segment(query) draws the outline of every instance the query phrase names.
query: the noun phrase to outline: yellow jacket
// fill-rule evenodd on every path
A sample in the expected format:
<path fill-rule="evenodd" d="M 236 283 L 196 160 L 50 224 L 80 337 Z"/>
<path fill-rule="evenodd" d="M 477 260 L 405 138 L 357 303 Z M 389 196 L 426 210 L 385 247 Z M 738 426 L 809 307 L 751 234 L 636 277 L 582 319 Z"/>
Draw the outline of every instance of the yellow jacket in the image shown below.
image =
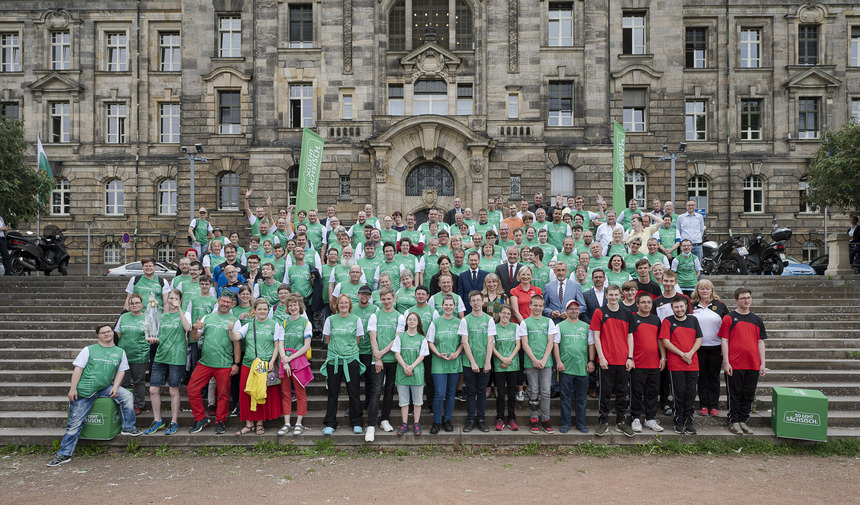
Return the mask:
<path fill-rule="evenodd" d="M 251 403 L 250 407 L 252 411 L 257 411 L 257 404 L 265 404 L 267 395 L 267 363 L 258 358 L 256 358 L 251 365 L 245 388 L 245 392 L 249 394 L 251 398 Z"/>

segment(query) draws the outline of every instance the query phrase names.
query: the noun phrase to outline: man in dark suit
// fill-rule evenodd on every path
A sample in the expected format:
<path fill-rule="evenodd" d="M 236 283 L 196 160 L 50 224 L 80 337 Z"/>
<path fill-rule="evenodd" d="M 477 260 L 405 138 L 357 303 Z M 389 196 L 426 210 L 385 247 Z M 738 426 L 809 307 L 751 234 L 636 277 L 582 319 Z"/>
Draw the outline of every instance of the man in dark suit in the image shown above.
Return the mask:
<path fill-rule="evenodd" d="M 515 246 L 510 246 L 506 251 L 508 261 L 496 267 L 495 273 L 500 279 L 502 287 L 506 295 L 510 296 L 510 290 L 518 285 L 517 276 L 522 265 L 518 262 L 519 254 L 519 249 Z M 513 270 L 513 275 L 511 275 L 511 270 Z"/>
<path fill-rule="evenodd" d="M 544 203 L 542 193 L 537 192 L 539 193 L 535 193 L 534 200 L 533 204 L 529 205 L 528 210 L 534 214 L 536 214 L 537 209 L 543 208 L 547 214 L 547 215 L 551 215 L 551 210 L 549 206 Z"/>
<path fill-rule="evenodd" d="M 454 208 L 448 210 L 444 217 L 443 222 L 449 225 L 453 225 L 455 221 L 455 215 L 459 213 L 463 213 L 462 202 L 460 198 L 456 197 L 454 200 Z"/>
<path fill-rule="evenodd" d="M 591 318 L 595 310 L 603 306 L 605 303 L 606 286 L 605 285 L 606 277 L 603 269 L 595 269 L 592 273 L 592 282 L 595 286 L 587 291 L 582 295 L 585 301 L 586 307 L 583 319 L 590 323 Z"/>
<path fill-rule="evenodd" d="M 470 292 L 474 290 L 481 291 L 483 288 L 485 278 L 488 274 L 478 268 L 480 261 L 480 256 L 477 251 L 469 251 L 468 260 L 469 269 L 464 271 L 459 275 L 458 284 L 458 295 L 464 300 L 468 300 Z M 466 307 L 465 315 L 468 315 L 471 311 L 471 307 Z"/>
<path fill-rule="evenodd" d="M 543 315 L 552 319 L 554 323 L 559 324 L 565 317 L 565 308 L 568 301 L 575 300 L 579 303 L 581 315 L 586 309 L 586 303 L 584 299 L 580 284 L 573 280 L 568 279 L 568 266 L 563 262 L 555 263 L 554 270 L 556 279 L 547 284 L 544 291 L 545 305 L 543 311 Z"/>

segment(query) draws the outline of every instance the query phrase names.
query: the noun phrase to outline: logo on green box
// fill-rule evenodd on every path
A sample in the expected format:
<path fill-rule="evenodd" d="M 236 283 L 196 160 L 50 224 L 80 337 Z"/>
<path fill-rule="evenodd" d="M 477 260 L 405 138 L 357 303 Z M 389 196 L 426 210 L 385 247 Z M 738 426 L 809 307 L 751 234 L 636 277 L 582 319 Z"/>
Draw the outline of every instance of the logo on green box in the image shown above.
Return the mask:
<path fill-rule="evenodd" d="M 819 413 L 808 413 L 796 411 L 785 411 L 783 421 L 789 424 L 794 424 L 808 426 L 821 426 L 821 421 Z"/>
<path fill-rule="evenodd" d="M 91 413 L 87 415 L 86 422 L 87 424 L 98 425 L 104 425 L 104 419 L 102 413 Z"/>

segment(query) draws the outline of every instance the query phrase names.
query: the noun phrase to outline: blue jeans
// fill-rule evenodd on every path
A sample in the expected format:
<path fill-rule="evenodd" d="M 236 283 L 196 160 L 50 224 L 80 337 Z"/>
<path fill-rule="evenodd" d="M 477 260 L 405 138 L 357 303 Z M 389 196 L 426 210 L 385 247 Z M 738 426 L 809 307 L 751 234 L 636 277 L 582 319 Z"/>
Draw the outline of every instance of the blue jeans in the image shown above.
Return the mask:
<path fill-rule="evenodd" d="M 697 245 L 699 246 L 693 246 L 692 249 L 692 254 L 699 258 L 700 266 L 703 260 L 703 249 L 701 245 Z"/>
<path fill-rule="evenodd" d="M 464 385 L 466 390 L 467 416 L 467 420 L 476 422 L 485 420 L 486 400 L 486 391 L 490 378 L 490 372 L 483 372 L 483 369 L 477 373 L 473 372 L 470 367 L 464 367 L 463 371 L 464 381 Z"/>
<path fill-rule="evenodd" d="M 582 428 L 586 426 L 586 407 L 588 387 L 588 376 L 577 376 L 564 373 L 561 373 L 559 378 L 560 394 L 560 426 L 569 428 L 571 421 L 571 405 L 573 405 L 575 412 L 575 422 L 577 428 Z"/>
<path fill-rule="evenodd" d="M 111 385 L 99 391 L 88 397 L 83 398 L 79 397 L 76 401 L 70 402 L 69 419 L 66 430 L 62 440 L 58 455 L 63 456 L 72 456 L 78 441 L 84 422 L 96 399 L 110 396 Z M 134 412 L 133 395 L 121 386 L 118 390 L 118 396 L 113 399 L 117 404 L 120 410 L 123 431 L 127 432 L 135 430 L 136 417 Z"/>
<path fill-rule="evenodd" d="M 450 373 L 446 374 L 440 373 L 434 373 L 432 376 L 435 389 L 433 400 L 433 424 L 441 424 L 443 420 L 448 421 L 452 419 L 455 397 L 456 388 L 460 373 Z M 444 405 L 444 418 L 443 415 L 443 403 Z"/>

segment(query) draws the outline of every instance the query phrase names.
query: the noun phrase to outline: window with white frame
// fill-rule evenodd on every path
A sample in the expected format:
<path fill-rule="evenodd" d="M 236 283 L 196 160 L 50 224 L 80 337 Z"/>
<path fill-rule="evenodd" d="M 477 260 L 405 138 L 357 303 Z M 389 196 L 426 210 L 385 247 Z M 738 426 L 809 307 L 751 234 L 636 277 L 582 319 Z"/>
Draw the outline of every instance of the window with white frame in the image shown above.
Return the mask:
<path fill-rule="evenodd" d="M 804 175 L 800 179 L 798 183 L 799 197 L 799 211 L 802 213 L 817 213 L 818 209 L 815 205 L 805 201 L 806 198 L 809 193 L 808 176 Z"/>
<path fill-rule="evenodd" d="M 702 141 L 707 140 L 706 101 L 702 100 L 690 100 L 685 103 L 685 117 L 686 135 L 685 137 L 687 141 Z"/>
<path fill-rule="evenodd" d="M 457 115 L 471 115 L 473 112 L 473 85 L 469 83 L 457 85 Z"/>
<path fill-rule="evenodd" d="M 128 38 L 126 32 L 109 32 L 105 34 L 106 39 L 107 71 L 114 72 L 121 72 L 128 71 Z"/>
<path fill-rule="evenodd" d="M 701 208 L 707 211 L 708 205 L 708 196 L 709 184 L 707 178 L 697 175 L 690 178 L 687 183 L 688 195 L 688 200 L 692 200 L 696 202 L 696 208 Z"/>
<path fill-rule="evenodd" d="M 112 242 L 105 245 L 103 249 L 103 258 L 104 264 L 109 265 L 116 265 L 121 264 L 121 248 L 120 243 Z"/>
<path fill-rule="evenodd" d="M 518 119 L 519 115 L 519 93 L 509 93 L 507 99 L 507 115 L 508 119 Z"/>
<path fill-rule="evenodd" d="M 646 126 L 647 90 L 643 88 L 625 88 L 623 91 L 623 127 L 628 132 L 645 132 Z"/>
<path fill-rule="evenodd" d="M 70 102 L 50 102 L 50 139 L 52 143 L 66 143 L 71 141 L 71 133 L 70 129 L 71 125 Z"/>
<path fill-rule="evenodd" d="M 124 184 L 122 180 L 118 179 L 111 179 L 105 183 L 105 215 L 124 215 Z"/>
<path fill-rule="evenodd" d="M 816 97 L 801 97 L 798 101 L 798 139 L 815 139 L 819 138 L 820 125 L 819 120 L 819 109 L 820 99 Z"/>
<path fill-rule="evenodd" d="M 107 119 L 106 138 L 106 143 L 126 143 L 127 139 L 126 130 L 126 105 L 122 103 L 111 103 L 106 106 Z"/>
<path fill-rule="evenodd" d="M 164 72 L 175 72 L 181 70 L 181 36 L 179 32 L 161 32 L 159 35 L 159 48 L 160 70 Z"/>
<path fill-rule="evenodd" d="M 627 55 L 646 54 L 646 16 L 645 12 L 637 11 L 627 11 L 623 13 L 622 21 L 623 37 L 623 48 L 622 53 Z"/>
<path fill-rule="evenodd" d="M 404 86 L 401 84 L 388 84 L 388 114 L 392 116 L 401 116 L 405 114 L 404 95 Z"/>
<path fill-rule="evenodd" d="M 353 94 L 342 94 L 342 115 L 343 119 L 353 119 Z"/>
<path fill-rule="evenodd" d="M 220 134 L 241 134 L 241 108 L 240 91 L 219 91 L 219 106 L 218 110 L 219 130 Z"/>
<path fill-rule="evenodd" d="M 685 54 L 685 68 L 707 68 L 707 27 L 686 27 Z"/>
<path fill-rule="evenodd" d="M 313 4 L 289 4 L 289 42 L 290 48 L 313 48 Z"/>
<path fill-rule="evenodd" d="M 807 241 L 802 244 L 802 260 L 804 263 L 808 263 L 820 255 L 820 251 L 819 245 L 816 242 L 812 241 Z"/>
<path fill-rule="evenodd" d="M 223 58 L 234 58 L 241 57 L 241 44 L 242 40 L 241 33 L 241 17 L 237 14 L 221 15 L 218 20 L 218 32 L 219 40 L 218 55 Z"/>
<path fill-rule="evenodd" d="M 569 2 L 554 2 L 549 4 L 548 19 L 548 45 L 554 47 L 565 47 L 573 45 L 572 33 L 573 29 L 573 4 Z"/>
<path fill-rule="evenodd" d="M 55 186 L 52 191 L 51 208 L 51 215 L 66 215 L 70 214 L 70 199 L 71 195 L 70 190 L 70 182 L 66 179 L 57 179 L 55 182 Z"/>
<path fill-rule="evenodd" d="M 573 126 L 572 114 L 573 100 L 573 86 L 572 82 L 550 82 L 548 88 L 548 126 Z"/>
<path fill-rule="evenodd" d="M 289 168 L 288 172 L 287 183 L 287 187 L 288 205 L 294 205 L 296 202 L 298 190 L 299 169 L 299 165 L 294 165 Z"/>
<path fill-rule="evenodd" d="M 175 248 L 172 244 L 166 243 L 162 243 L 157 246 L 157 251 L 156 258 L 158 262 L 165 263 L 170 263 L 174 262 L 176 254 Z"/>
<path fill-rule="evenodd" d="M 56 70 L 69 70 L 71 67 L 71 39 L 69 31 L 50 31 L 51 43 L 51 69 Z"/>
<path fill-rule="evenodd" d="M 313 127 L 314 122 L 313 117 L 313 86 L 309 84 L 294 84 L 290 86 L 290 127 L 294 128 Z"/>
<path fill-rule="evenodd" d="M 761 67 L 762 54 L 761 50 L 762 42 L 762 28 L 755 28 L 743 27 L 740 31 L 740 68 L 756 68 Z"/>
<path fill-rule="evenodd" d="M 742 99 L 740 106 L 740 117 L 741 123 L 740 140 L 762 140 L 762 100 L 758 99 Z"/>
<path fill-rule="evenodd" d="M 177 179 L 163 179 L 158 186 L 158 215 L 175 215 L 177 212 Z"/>
<path fill-rule="evenodd" d="M 414 96 L 414 115 L 430 114 L 447 115 L 447 84 L 441 80 L 422 80 L 415 83 Z"/>
<path fill-rule="evenodd" d="M 237 174 L 233 172 L 225 172 L 219 178 L 219 210 L 239 210 L 239 178 Z"/>
<path fill-rule="evenodd" d="M 852 98 L 850 104 L 850 120 L 856 123 L 860 123 L 860 98 Z"/>
<path fill-rule="evenodd" d="M 159 141 L 162 143 L 180 143 L 180 103 L 159 103 Z"/>
<path fill-rule="evenodd" d="M 764 186 L 762 177 L 752 175 L 745 178 L 743 182 L 744 194 L 744 213 L 764 213 Z"/>
<path fill-rule="evenodd" d="M 634 170 L 625 173 L 625 202 L 635 198 L 638 203 L 640 208 L 645 208 L 646 200 L 646 188 L 647 176 L 643 171 Z"/>
<path fill-rule="evenodd" d="M 20 36 L 18 32 L 2 32 L 0 35 L 0 72 L 17 72 L 21 71 L 21 49 Z"/>
<path fill-rule="evenodd" d="M 849 66 L 854 67 L 860 67 L 860 26 L 850 26 L 850 51 Z"/>

